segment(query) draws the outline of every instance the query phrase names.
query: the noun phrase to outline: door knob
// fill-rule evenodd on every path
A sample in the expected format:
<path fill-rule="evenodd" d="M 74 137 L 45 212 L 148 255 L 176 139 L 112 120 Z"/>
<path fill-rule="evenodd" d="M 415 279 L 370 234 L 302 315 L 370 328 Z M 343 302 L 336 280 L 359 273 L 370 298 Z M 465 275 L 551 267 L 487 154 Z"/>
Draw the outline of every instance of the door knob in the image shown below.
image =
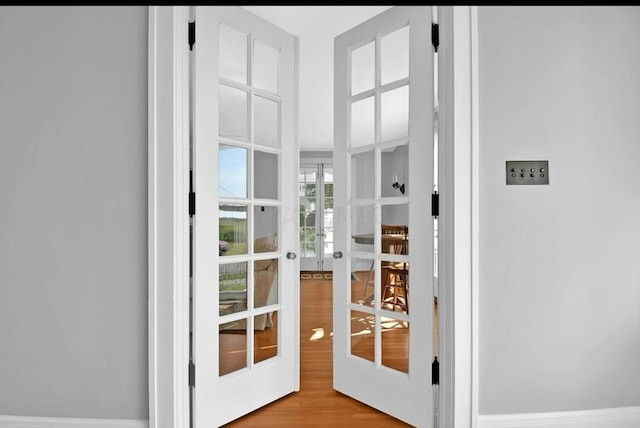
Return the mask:
<path fill-rule="evenodd" d="M 343 255 L 344 254 L 340 251 L 338 251 L 333 253 L 333 258 L 336 259 L 341 259 Z"/>
<path fill-rule="evenodd" d="M 289 259 L 292 260 L 296 259 L 297 256 L 296 253 L 292 252 L 288 252 L 286 256 L 288 260 Z"/>

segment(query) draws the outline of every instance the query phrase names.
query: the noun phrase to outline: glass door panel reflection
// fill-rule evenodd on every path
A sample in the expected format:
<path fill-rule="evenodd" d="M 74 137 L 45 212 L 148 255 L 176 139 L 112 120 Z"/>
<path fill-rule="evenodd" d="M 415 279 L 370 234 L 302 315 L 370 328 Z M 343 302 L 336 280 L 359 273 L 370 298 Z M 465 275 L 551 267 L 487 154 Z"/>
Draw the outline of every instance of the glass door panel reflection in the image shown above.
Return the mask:
<path fill-rule="evenodd" d="M 350 139 L 352 147 L 358 147 L 366 145 L 371 145 L 375 143 L 375 107 L 374 96 L 369 97 L 355 102 L 351 104 L 351 134 Z"/>
<path fill-rule="evenodd" d="M 407 26 L 381 37 L 380 41 L 381 67 L 381 84 L 383 85 L 405 78 L 409 77 L 409 27 Z"/>
<path fill-rule="evenodd" d="M 409 185 L 408 181 L 409 173 L 408 169 L 409 161 L 409 152 L 407 144 L 386 149 L 381 151 L 381 168 L 380 181 L 381 195 L 383 198 L 388 197 L 396 197 L 409 196 Z"/>
<path fill-rule="evenodd" d="M 351 271 L 350 288 L 351 302 L 357 304 L 372 307 L 375 305 L 375 295 L 376 262 L 373 258 L 369 259 L 361 258 L 351 258 Z"/>
<path fill-rule="evenodd" d="M 253 279 L 254 283 L 253 290 L 254 308 L 260 308 L 266 306 L 273 305 L 278 303 L 278 269 L 279 263 L 278 259 L 254 260 L 254 274 Z"/>
<path fill-rule="evenodd" d="M 280 51 L 275 47 L 259 40 L 254 40 L 253 83 L 253 87 L 275 94 L 279 94 L 278 79 L 280 63 Z"/>
<path fill-rule="evenodd" d="M 247 34 L 229 26 L 222 24 L 219 30 L 219 74 L 221 78 L 231 80 L 243 84 L 247 83 Z"/>
<path fill-rule="evenodd" d="M 372 199 L 376 196 L 374 195 L 375 187 L 374 173 L 375 171 L 375 155 L 373 150 L 372 150 L 361 153 L 353 154 L 351 157 L 351 183 L 352 187 L 351 191 L 352 199 L 356 200 L 361 199 Z"/>
<path fill-rule="evenodd" d="M 375 85 L 375 42 L 370 42 L 359 48 L 355 49 L 351 52 L 351 80 L 352 84 L 351 93 L 353 95 L 358 94 L 366 90 L 372 89 Z"/>
<path fill-rule="evenodd" d="M 256 150 L 254 153 L 254 197 L 257 199 L 272 199 L 277 200 L 278 196 L 279 156 L 276 154 L 263 152 Z"/>
<path fill-rule="evenodd" d="M 254 317 L 255 334 L 254 335 L 254 356 L 253 358 L 254 364 L 264 361 L 277 356 L 279 347 L 278 332 L 278 311 L 271 313 L 258 315 Z"/>
<path fill-rule="evenodd" d="M 279 126 L 279 102 L 259 96 L 254 96 L 254 143 L 271 147 L 280 147 Z"/>
<path fill-rule="evenodd" d="M 326 262 L 332 260 L 334 239 L 333 232 L 334 197 L 333 194 L 334 189 L 333 176 L 333 168 L 323 163 L 322 169 L 323 187 L 322 201 L 323 199 L 322 209 L 323 215 L 321 229 L 321 233 L 323 252 L 323 258 Z M 323 266 L 323 270 L 326 270 Z"/>
<path fill-rule="evenodd" d="M 219 376 L 223 376 L 243 369 L 247 367 L 247 351 L 248 347 L 247 340 L 247 318 L 236 321 L 222 323 L 219 328 Z"/>
<path fill-rule="evenodd" d="M 409 322 L 398 319 L 382 316 L 380 325 L 381 331 L 381 337 L 382 365 L 401 372 L 409 373 Z"/>
<path fill-rule="evenodd" d="M 239 204 L 219 204 L 219 255 L 224 256 L 229 256 L 247 254 L 247 206 Z"/>
<path fill-rule="evenodd" d="M 358 357 L 371 362 L 375 362 L 375 340 L 375 328 L 376 324 L 375 320 L 376 316 L 371 313 L 352 310 L 351 309 L 350 315 L 351 355 Z"/>
<path fill-rule="evenodd" d="M 247 289 L 248 279 L 247 262 L 240 262 L 236 263 L 228 263 L 220 264 L 219 273 L 219 315 L 228 315 L 247 310 L 247 299 L 248 293 Z"/>
<path fill-rule="evenodd" d="M 219 84 L 219 130 L 220 136 L 240 141 L 249 141 L 248 101 L 248 94 L 243 90 L 222 84 Z"/>
<path fill-rule="evenodd" d="M 299 202 L 300 216 L 299 223 L 300 229 L 299 233 L 300 241 L 301 265 L 305 263 L 305 259 L 309 260 L 313 259 L 313 266 L 308 269 L 317 269 L 316 262 L 316 226 L 317 204 L 316 200 L 317 186 L 317 165 L 309 166 L 301 165 L 299 176 Z M 300 266 L 303 271 L 305 266 Z"/>
<path fill-rule="evenodd" d="M 381 98 L 381 119 L 380 123 L 381 131 L 381 141 L 384 142 L 408 137 L 409 125 L 409 87 L 406 85 L 399 88 L 386 92 L 382 93 Z"/>
<path fill-rule="evenodd" d="M 351 229 L 353 234 L 352 237 L 353 241 L 352 246 L 353 251 L 361 252 L 374 253 L 375 251 L 375 205 L 371 204 L 372 205 L 353 206 L 351 209 L 352 212 L 351 217 L 352 225 Z"/>
<path fill-rule="evenodd" d="M 218 153 L 218 193 L 219 197 L 246 198 L 248 193 L 247 183 L 248 161 L 247 149 L 245 148 L 222 144 L 219 144 Z"/>

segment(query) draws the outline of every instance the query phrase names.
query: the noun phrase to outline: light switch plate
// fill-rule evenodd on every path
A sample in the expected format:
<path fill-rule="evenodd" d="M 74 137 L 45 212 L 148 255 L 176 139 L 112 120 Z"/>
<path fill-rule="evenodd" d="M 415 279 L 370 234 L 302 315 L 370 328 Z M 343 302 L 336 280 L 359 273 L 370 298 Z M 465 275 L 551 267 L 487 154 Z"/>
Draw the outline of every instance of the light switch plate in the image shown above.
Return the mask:
<path fill-rule="evenodd" d="M 549 172 L 548 161 L 506 161 L 506 185 L 549 185 Z"/>

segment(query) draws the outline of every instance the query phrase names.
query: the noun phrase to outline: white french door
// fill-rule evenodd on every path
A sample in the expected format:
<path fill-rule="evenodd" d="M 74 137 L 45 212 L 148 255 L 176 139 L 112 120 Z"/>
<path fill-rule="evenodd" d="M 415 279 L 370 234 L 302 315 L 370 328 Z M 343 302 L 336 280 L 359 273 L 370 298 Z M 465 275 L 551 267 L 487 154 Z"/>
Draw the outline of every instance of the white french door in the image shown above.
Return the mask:
<path fill-rule="evenodd" d="M 328 163 L 307 163 L 301 162 L 299 174 L 300 237 L 300 269 L 314 271 L 332 271 L 332 260 L 334 238 L 333 227 L 333 166 Z"/>
<path fill-rule="evenodd" d="M 334 389 L 415 426 L 433 427 L 433 399 L 431 380 L 431 365 L 433 357 L 433 220 L 430 203 L 433 186 L 434 105 L 433 82 L 433 48 L 431 42 L 431 6 L 392 8 L 335 38 L 335 113 L 335 183 L 335 225 L 334 296 Z M 382 234 L 384 224 L 398 226 L 409 233 Z"/>
<path fill-rule="evenodd" d="M 196 32 L 193 91 L 194 102 L 193 183 L 197 203 L 193 223 L 193 357 L 196 373 L 193 395 L 193 421 L 196 428 L 220 426 L 298 389 L 299 372 L 296 300 L 297 293 L 296 226 L 297 175 L 295 170 L 297 149 L 294 136 L 295 37 L 237 6 L 199 6 L 195 8 Z"/>

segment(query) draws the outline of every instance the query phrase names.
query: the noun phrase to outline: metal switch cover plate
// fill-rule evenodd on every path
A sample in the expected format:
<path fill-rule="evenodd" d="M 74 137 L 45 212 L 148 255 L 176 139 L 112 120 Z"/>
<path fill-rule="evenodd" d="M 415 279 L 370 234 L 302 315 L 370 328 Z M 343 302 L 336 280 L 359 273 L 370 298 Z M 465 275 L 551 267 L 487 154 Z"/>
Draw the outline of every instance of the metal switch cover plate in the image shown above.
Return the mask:
<path fill-rule="evenodd" d="M 549 185 L 549 174 L 548 161 L 506 161 L 506 185 Z"/>

